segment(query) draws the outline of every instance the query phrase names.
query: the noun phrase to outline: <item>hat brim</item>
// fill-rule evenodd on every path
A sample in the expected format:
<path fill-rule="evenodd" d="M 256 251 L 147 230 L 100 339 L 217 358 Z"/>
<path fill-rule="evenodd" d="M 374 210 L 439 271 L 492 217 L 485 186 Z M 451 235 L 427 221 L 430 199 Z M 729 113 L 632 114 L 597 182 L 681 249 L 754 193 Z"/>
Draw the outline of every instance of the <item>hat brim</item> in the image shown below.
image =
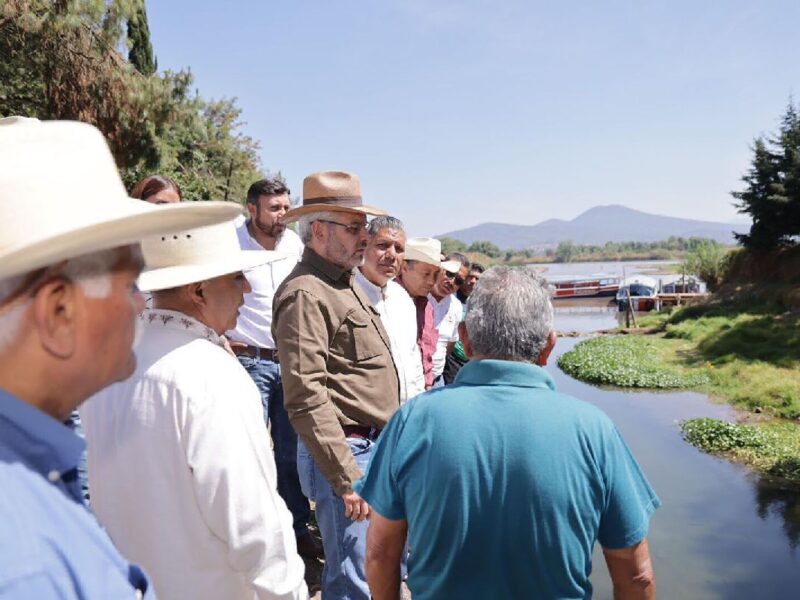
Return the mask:
<path fill-rule="evenodd" d="M 389 213 L 381 209 L 365 205 L 350 207 L 345 207 L 333 204 L 312 204 L 310 205 L 304 205 L 293 209 L 287 212 L 282 220 L 288 223 L 296 220 L 300 217 L 307 214 L 318 212 L 341 212 L 363 214 L 373 216 L 384 216 Z"/>
<path fill-rule="evenodd" d="M 138 286 L 141 291 L 149 292 L 173 288 L 207 280 L 233 273 L 249 270 L 280 259 L 287 258 L 286 254 L 274 251 L 242 250 L 239 254 L 210 263 L 194 265 L 178 265 L 147 270 L 140 275 L 138 282 Z"/>
<path fill-rule="evenodd" d="M 98 212 L 92 222 L 79 227 L 49 234 L 45 237 L 0 250 L 0 280 L 22 274 L 69 259 L 95 252 L 136 243 L 149 236 L 180 231 L 220 223 L 233 219 L 242 211 L 238 204 L 227 202 L 188 202 L 165 205 L 154 205 L 141 200 L 125 197 L 120 200 L 109 200 L 106 214 Z"/>
<path fill-rule="evenodd" d="M 450 261 L 445 261 L 441 262 L 441 268 L 450 273 L 457 273 L 461 270 L 462 266 L 461 261 L 452 260 Z"/>

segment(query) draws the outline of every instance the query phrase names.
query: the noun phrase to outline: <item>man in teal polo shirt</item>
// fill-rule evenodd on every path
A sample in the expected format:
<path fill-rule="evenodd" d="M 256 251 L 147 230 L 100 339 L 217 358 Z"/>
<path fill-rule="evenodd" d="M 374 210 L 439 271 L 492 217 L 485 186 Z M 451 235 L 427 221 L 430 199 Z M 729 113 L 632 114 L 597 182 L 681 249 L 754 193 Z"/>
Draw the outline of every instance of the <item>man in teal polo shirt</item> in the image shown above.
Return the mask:
<path fill-rule="evenodd" d="M 615 589 L 615 598 L 655 598 L 655 580 L 646 538 L 650 517 L 660 502 L 610 419 L 595 406 L 556 392 L 553 380 L 543 368 L 555 344 L 552 322 L 553 311 L 546 282 L 528 269 L 495 268 L 485 273 L 470 298 L 465 322 L 461 326 L 461 339 L 472 360 L 460 371 L 453 385 L 423 394 L 399 409 L 382 433 L 365 476 L 354 488 L 372 507 L 366 562 L 368 583 L 375 599 L 397 598 L 400 580 L 400 560 L 407 534 L 410 550 L 408 585 L 415 600 L 434 598 L 591 598 L 592 549 L 596 540 L 601 544 Z"/>

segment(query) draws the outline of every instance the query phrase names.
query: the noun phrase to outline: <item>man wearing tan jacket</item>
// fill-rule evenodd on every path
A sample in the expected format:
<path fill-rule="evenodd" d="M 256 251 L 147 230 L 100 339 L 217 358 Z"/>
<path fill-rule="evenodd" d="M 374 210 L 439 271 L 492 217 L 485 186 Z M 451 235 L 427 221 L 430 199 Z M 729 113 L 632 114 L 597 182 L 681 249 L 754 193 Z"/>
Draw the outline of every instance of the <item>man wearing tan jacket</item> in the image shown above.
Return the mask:
<path fill-rule="evenodd" d="M 362 263 L 367 242 L 366 216 L 385 213 L 362 204 L 359 180 L 354 174 L 322 171 L 304 179 L 304 204 L 286 214 L 286 221 L 299 220 L 299 232 L 305 248 L 302 259 L 276 292 L 273 304 L 273 336 L 276 341 L 282 369 L 285 408 L 300 438 L 298 446 L 298 470 L 304 493 L 316 503 L 316 517 L 321 531 L 326 560 L 321 589 L 326 600 L 370 598 L 364 570 L 365 546 L 369 507 L 351 487 L 361 477 L 380 431 L 399 407 L 399 381 L 392 357 L 390 341 L 378 313 L 355 280 L 354 268 Z"/>

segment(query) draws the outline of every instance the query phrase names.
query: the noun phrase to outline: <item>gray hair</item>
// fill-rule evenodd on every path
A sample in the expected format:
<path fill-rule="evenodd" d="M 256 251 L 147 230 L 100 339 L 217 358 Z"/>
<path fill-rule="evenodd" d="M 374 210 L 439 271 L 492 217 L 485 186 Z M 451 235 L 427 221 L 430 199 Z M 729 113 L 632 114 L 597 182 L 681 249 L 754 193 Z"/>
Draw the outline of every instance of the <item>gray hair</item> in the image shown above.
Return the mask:
<path fill-rule="evenodd" d="M 382 229 L 388 229 L 405 233 L 402 221 L 395 217 L 386 215 L 388 216 L 377 216 L 370 221 L 367 227 L 367 231 L 370 237 L 374 236 Z"/>
<path fill-rule="evenodd" d="M 546 281 L 533 269 L 527 268 L 495 267 L 484 273 L 469 298 L 465 321 L 471 347 L 474 353 L 483 357 L 528 362 L 534 362 L 545 348 L 548 337 L 552 329 L 553 311 L 551 300 L 551 291 Z"/>
<path fill-rule="evenodd" d="M 298 228 L 298 234 L 303 244 L 307 246 L 311 242 L 312 236 L 312 224 L 317 221 L 322 220 L 335 220 L 336 212 L 332 211 L 324 211 L 322 212 L 316 212 L 308 213 L 299 217 L 297 220 Z"/>
<path fill-rule="evenodd" d="M 111 271 L 120 259 L 119 248 L 116 248 L 82 256 L 68 260 L 62 271 L 63 276 L 79 285 L 86 296 L 92 298 L 100 299 L 108 297 L 112 290 L 112 282 Z M 32 300 L 28 298 L 7 308 L 0 308 L 0 352 L 4 351 L 17 338 L 24 319 L 24 315 Z M 19 289 L 26 279 L 30 279 L 31 273 L 26 273 L 0 281 L 0 304 L 8 300 L 11 294 Z M 41 275 L 33 278 L 29 283 L 33 284 L 50 268 L 42 270 Z"/>

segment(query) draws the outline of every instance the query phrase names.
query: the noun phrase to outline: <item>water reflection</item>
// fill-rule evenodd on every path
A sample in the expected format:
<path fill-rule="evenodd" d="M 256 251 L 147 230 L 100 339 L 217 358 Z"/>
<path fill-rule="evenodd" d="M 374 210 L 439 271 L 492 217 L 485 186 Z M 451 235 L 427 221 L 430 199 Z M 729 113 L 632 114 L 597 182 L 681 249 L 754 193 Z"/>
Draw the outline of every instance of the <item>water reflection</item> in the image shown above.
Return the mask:
<path fill-rule="evenodd" d="M 675 421 L 694 417 L 735 418 L 735 413 L 727 406 L 709 402 L 705 395 L 689 392 L 631 392 L 613 389 L 600 389 L 577 381 L 561 373 L 553 363 L 548 367 L 561 391 L 597 405 L 611 417 L 629 444 L 664 504 L 654 516 L 649 535 L 657 573 L 659 598 L 714 598 L 740 600 L 755 598 L 797 598 L 800 581 L 800 556 L 795 550 L 800 540 L 800 495 L 754 475 L 746 468 L 702 453 L 682 440 Z M 616 313 L 604 307 L 556 309 L 556 330 L 590 331 L 615 327 Z M 595 555 L 595 571 L 592 575 L 596 598 L 613 598 L 613 590 L 599 550 Z M 555 357 L 573 347 L 580 339 L 559 339 Z"/>

